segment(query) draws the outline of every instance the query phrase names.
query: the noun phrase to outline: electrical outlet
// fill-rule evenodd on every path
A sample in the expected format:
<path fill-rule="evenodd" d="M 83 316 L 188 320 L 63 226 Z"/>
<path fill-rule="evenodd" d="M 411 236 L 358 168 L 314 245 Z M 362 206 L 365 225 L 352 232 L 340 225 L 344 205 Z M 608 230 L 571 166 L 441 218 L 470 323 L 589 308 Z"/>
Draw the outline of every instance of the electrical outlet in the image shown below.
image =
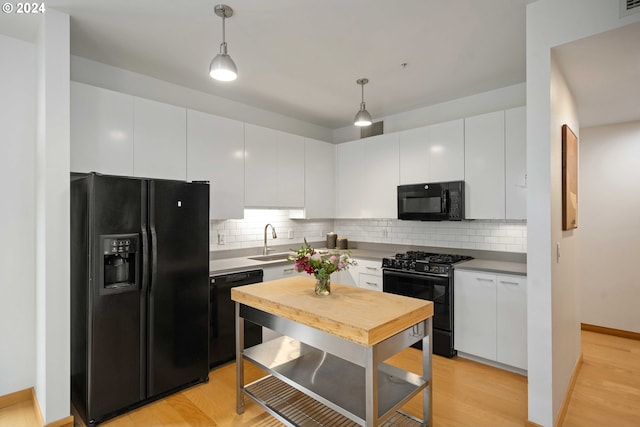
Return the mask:
<path fill-rule="evenodd" d="M 294 231 L 290 229 L 288 231 L 288 239 L 293 239 L 294 237 Z"/>
<path fill-rule="evenodd" d="M 221 233 L 218 233 L 217 237 L 218 239 L 218 245 L 224 245 L 225 243 L 225 235 Z"/>

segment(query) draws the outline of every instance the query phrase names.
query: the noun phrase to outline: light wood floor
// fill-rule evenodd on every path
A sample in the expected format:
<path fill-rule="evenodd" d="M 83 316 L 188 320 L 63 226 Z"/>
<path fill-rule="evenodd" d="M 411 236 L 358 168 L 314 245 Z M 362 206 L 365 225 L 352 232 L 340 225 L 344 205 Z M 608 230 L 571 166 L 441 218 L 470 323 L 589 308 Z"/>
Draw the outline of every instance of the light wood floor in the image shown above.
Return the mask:
<path fill-rule="evenodd" d="M 640 341 L 582 331 L 583 365 L 578 375 L 563 427 L 611 427 L 640 426 Z M 441 427 L 465 426 L 482 427 L 498 427 L 523 426 L 527 418 L 527 378 L 459 358 L 449 359 L 434 356 L 434 425 Z M 281 425 L 254 404 L 248 403 L 244 414 L 240 416 L 235 413 L 235 365 L 229 364 L 211 372 L 209 382 L 191 388 L 106 422 L 101 426 L 110 427 L 156 426 L 187 427 L 275 427 Z M 33 427 L 33 418 L 28 413 L 28 406 L 17 404 L 0 410 L 0 426 Z M 390 361 L 396 365 L 420 374 L 420 353 L 408 348 Z M 264 374 L 252 365 L 246 364 L 246 381 L 252 381 Z M 421 402 L 417 397 L 404 408 L 410 413 L 421 416 Z"/>
<path fill-rule="evenodd" d="M 497 427 L 523 426 L 527 416 L 527 383 L 525 377 L 460 358 L 450 359 L 434 356 L 433 374 L 434 378 L 434 424 L 440 427 L 456 426 Z M 201 427 L 210 426 L 229 427 L 274 427 L 283 425 L 248 400 L 244 415 L 235 414 L 235 364 L 228 364 L 211 372 L 209 383 L 197 386 L 104 423 L 105 427 L 160 426 Z M 421 353 L 414 349 L 407 349 L 388 361 L 388 362 L 421 375 Z M 419 395 L 403 408 L 407 412 L 422 419 L 422 401 Z M 252 381 L 265 374 L 246 362 L 246 382 Z"/>
<path fill-rule="evenodd" d="M 582 346 L 583 362 L 569 404 L 563 427 L 600 427 L 604 426 L 621 427 L 640 427 L 640 341 L 586 331 L 582 331 Z"/>

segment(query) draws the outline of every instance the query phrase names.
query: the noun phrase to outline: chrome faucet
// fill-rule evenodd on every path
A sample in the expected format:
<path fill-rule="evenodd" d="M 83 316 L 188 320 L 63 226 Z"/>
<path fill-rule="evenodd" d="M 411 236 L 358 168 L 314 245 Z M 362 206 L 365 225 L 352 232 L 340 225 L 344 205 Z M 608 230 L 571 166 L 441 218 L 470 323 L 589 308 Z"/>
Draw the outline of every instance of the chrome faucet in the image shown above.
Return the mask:
<path fill-rule="evenodd" d="M 269 250 L 270 250 L 267 245 L 267 230 L 270 225 L 272 229 L 272 238 L 275 239 L 277 238 L 276 230 L 275 229 L 272 225 L 273 224 L 268 223 L 265 227 L 264 232 L 264 242 L 263 255 L 267 255 Z"/>

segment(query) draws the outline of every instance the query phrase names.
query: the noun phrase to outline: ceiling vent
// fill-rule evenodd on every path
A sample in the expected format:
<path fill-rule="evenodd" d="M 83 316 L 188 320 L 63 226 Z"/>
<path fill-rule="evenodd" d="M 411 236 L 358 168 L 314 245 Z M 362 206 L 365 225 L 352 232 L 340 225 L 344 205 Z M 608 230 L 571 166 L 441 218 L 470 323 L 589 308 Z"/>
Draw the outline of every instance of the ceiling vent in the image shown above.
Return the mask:
<path fill-rule="evenodd" d="M 373 123 L 369 126 L 361 127 L 360 130 L 361 135 L 361 139 L 364 138 L 375 136 L 383 134 L 383 120 L 376 122 Z"/>
<path fill-rule="evenodd" d="M 621 18 L 625 16 L 640 12 L 640 0 L 619 0 L 620 16 Z"/>

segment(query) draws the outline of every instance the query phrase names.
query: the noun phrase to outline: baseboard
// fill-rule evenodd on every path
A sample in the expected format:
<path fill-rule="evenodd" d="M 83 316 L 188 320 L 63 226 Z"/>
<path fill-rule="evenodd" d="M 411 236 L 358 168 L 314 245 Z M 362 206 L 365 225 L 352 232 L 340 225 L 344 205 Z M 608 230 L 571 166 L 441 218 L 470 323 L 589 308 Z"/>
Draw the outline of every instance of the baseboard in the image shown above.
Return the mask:
<path fill-rule="evenodd" d="M 544 427 L 540 425 L 529 420 L 526 420 L 525 423 L 525 427 Z"/>
<path fill-rule="evenodd" d="M 640 340 L 640 333 L 611 328 L 594 325 L 589 324 L 581 323 L 581 328 L 582 330 L 594 332 L 609 335 L 636 340 Z"/>
<path fill-rule="evenodd" d="M 45 425 L 45 427 L 73 427 L 74 425 L 74 417 L 70 415 L 70 416 L 64 418 Z"/>
<path fill-rule="evenodd" d="M 49 423 L 45 425 L 34 388 L 30 388 L 11 393 L 6 395 L 0 396 L 0 409 L 22 402 L 31 402 L 36 419 L 39 426 L 50 427 L 74 427 L 74 417 L 71 415 L 62 419 Z"/>
<path fill-rule="evenodd" d="M 31 388 L 31 398 L 33 407 L 38 423 L 39 426 L 44 426 L 44 421 L 37 397 L 37 395 L 34 388 Z"/>
<path fill-rule="evenodd" d="M 555 423 L 555 427 L 559 427 L 563 425 L 564 421 L 568 408 L 571 396 L 574 389 L 577 378 L 581 367 L 583 363 L 583 357 L 582 353 L 581 353 L 575 366 L 566 391 Z"/>

